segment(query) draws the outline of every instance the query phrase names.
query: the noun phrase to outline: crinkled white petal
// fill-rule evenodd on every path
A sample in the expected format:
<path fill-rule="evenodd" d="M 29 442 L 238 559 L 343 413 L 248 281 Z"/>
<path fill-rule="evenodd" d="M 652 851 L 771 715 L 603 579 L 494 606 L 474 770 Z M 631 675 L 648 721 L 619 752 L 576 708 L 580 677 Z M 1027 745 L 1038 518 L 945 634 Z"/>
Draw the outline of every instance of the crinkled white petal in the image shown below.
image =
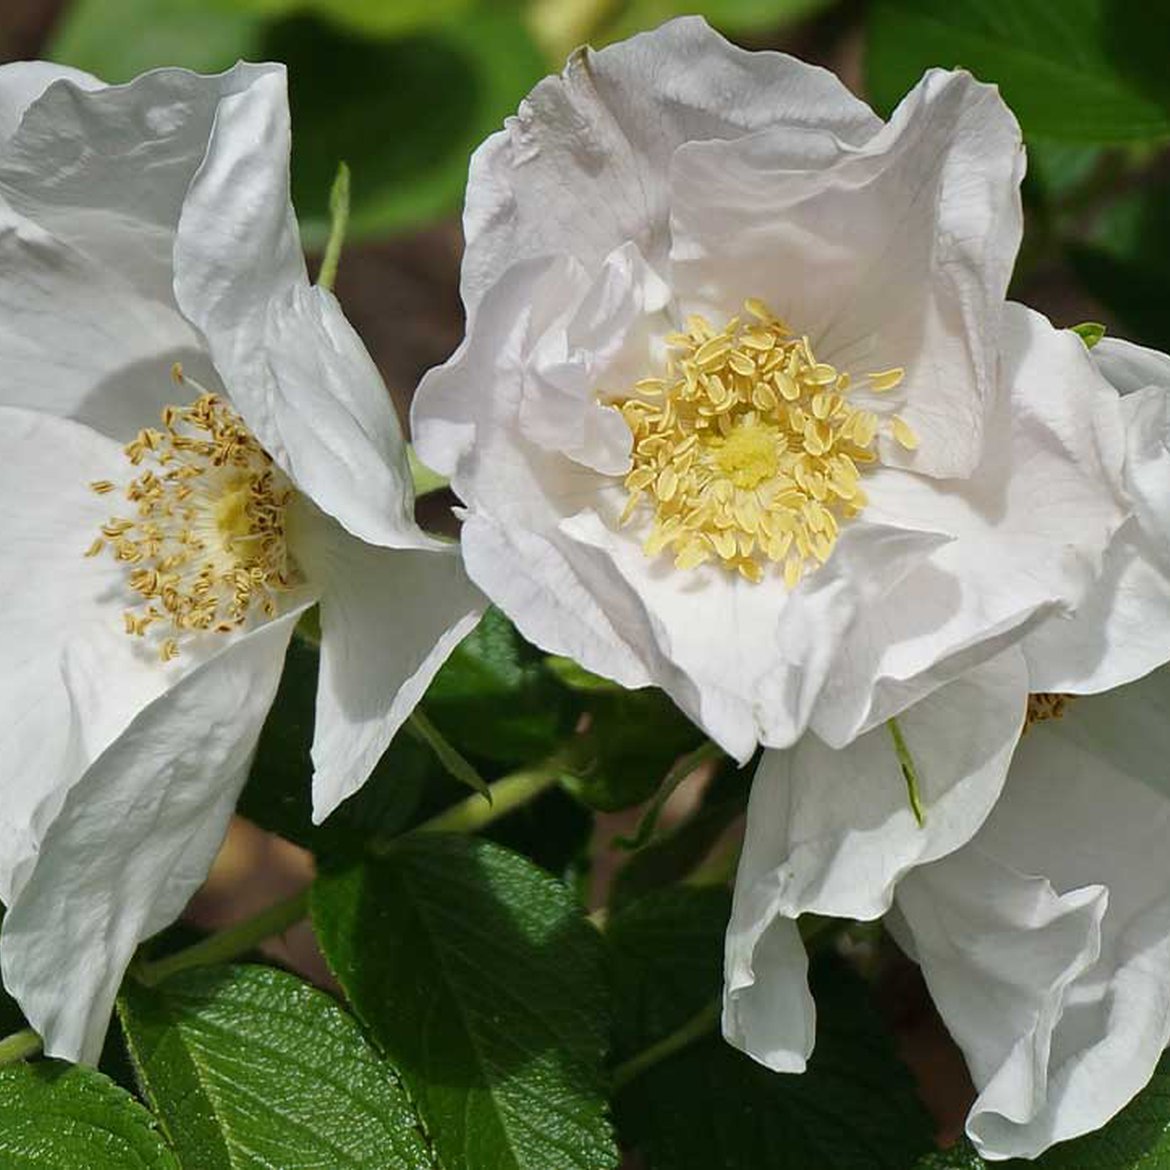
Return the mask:
<path fill-rule="evenodd" d="M 826 741 L 840 746 L 1013 641 L 1046 614 L 1079 605 L 1093 587 L 1111 539 L 1125 521 L 1126 508 L 1120 490 L 1125 433 L 1115 393 L 1100 379 L 1077 335 L 1053 329 L 1040 315 L 1010 303 L 1004 317 L 1003 379 L 1011 395 L 990 422 L 984 460 L 968 480 L 943 483 L 895 469 L 878 469 L 865 482 L 871 501 L 865 517 L 952 535 L 882 603 L 867 607 L 852 630 L 811 725 Z"/>
<path fill-rule="evenodd" d="M 181 309 L 205 334 L 218 372 L 234 404 L 271 456 L 315 503 L 361 539 L 397 548 L 426 545 L 413 522 L 413 497 L 403 440 L 388 394 L 369 355 L 330 291 L 309 286 L 288 190 L 290 135 L 286 77 L 282 68 L 268 74 L 250 90 L 222 103 L 205 158 L 186 196 L 174 249 L 174 288 Z"/>
<path fill-rule="evenodd" d="M 585 48 L 572 56 L 563 74 L 540 82 L 501 131 L 479 148 L 472 160 L 464 221 L 467 249 L 462 278 L 463 301 L 471 314 L 485 291 L 514 262 L 538 256 L 571 255 L 593 272 L 617 246 L 633 241 L 652 266 L 662 271 L 669 244 L 667 217 L 669 165 L 672 153 L 687 140 L 735 137 L 770 124 L 820 127 L 853 144 L 865 141 L 881 123 L 833 74 L 779 53 L 745 51 L 729 44 L 697 17 L 680 19 L 597 52 Z"/>
<path fill-rule="evenodd" d="M 994 88 L 979 84 L 966 74 L 932 71 L 902 102 L 887 125 L 858 147 L 832 138 L 830 125 L 807 131 L 787 125 L 738 139 L 689 142 L 676 153 L 671 170 L 672 282 L 681 303 L 726 319 L 750 296 L 761 298 L 799 334 L 808 334 L 818 356 L 855 377 L 901 366 L 907 374 L 893 396 L 921 443 L 912 455 L 887 437 L 878 442 L 884 460 L 936 476 L 966 475 L 979 463 L 985 417 L 995 392 L 998 322 L 1023 228 L 1019 189 L 1025 162 L 1018 125 Z"/>
<path fill-rule="evenodd" d="M 745 763 L 759 744 L 786 748 L 802 734 L 855 617 L 872 601 L 896 590 L 899 581 L 938 544 L 939 536 L 855 520 L 843 528 L 829 561 L 790 591 L 777 579 L 757 585 L 710 564 L 682 574 L 667 557 L 647 558 L 636 532 L 616 530 L 617 507 L 611 505 L 608 524 L 594 509 L 585 510 L 561 523 L 561 531 L 575 542 L 566 553 L 577 566 L 591 560 L 593 577 L 607 580 L 606 602 L 612 605 L 619 590 L 631 596 L 622 608 L 642 613 L 642 642 L 650 647 L 644 658 L 654 666 L 654 680 L 732 756 Z"/>
<path fill-rule="evenodd" d="M 314 740 L 313 815 L 318 823 L 363 785 L 398 729 L 417 704 L 434 675 L 456 645 L 475 626 L 486 602 L 467 578 L 455 545 L 428 549 L 385 549 L 360 542 L 328 517 L 301 515 L 296 549 L 299 562 L 321 592 L 320 609 L 322 639 Z"/>
<path fill-rule="evenodd" d="M 122 615 L 132 599 L 126 585 L 127 568 L 107 554 L 88 559 L 84 554 L 111 513 L 111 498 L 92 493 L 88 483 L 120 475 L 127 465 L 118 444 L 84 426 L 51 415 L 0 407 L 0 539 L 6 552 L 0 560 L 0 640 L 5 650 L 0 680 L 0 868 L 0 900 L 7 902 L 71 785 L 143 707 L 162 693 L 182 668 L 177 662 L 163 666 L 155 650 L 125 636 Z"/>
<path fill-rule="evenodd" d="M 1170 673 L 1163 669 L 1128 687 L 1072 701 L 1063 719 L 1034 726 L 1020 744 L 1003 797 L 981 832 L 967 848 L 910 876 L 900 887 L 897 899 L 934 998 L 967 1057 L 980 1092 L 967 1129 L 985 1155 L 1034 1157 L 1051 1144 L 1101 1127 L 1147 1082 L 1170 1036 L 1170 856 L 1164 847 L 1170 827 L 1170 786 L 1163 780 L 1170 743 Z M 1048 913 L 1031 912 L 1039 890 Z"/>
<path fill-rule="evenodd" d="M 733 914 L 725 948 L 722 1029 L 725 1040 L 775 1072 L 803 1073 L 815 1044 L 816 1008 L 808 983 L 808 955 L 796 921 L 786 917 L 777 917 L 748 945 L 744 920 Z M 751 902 L 739 902 L 741 916 L 752 912 Z"/>
<path fill-rule="evenodd" d="M 898 890 L 898 909 L 939 1011 L 963 1052 L 980 1093 L 967 1127 L 985 1157 L 1000 1158 L 1018 1153 L 1032 1157 L 1048 1144 L 1006 1135 L 1025 1126 L 1043 1105 L 1056 1028 L 1078 978 L 1097 961 L 1109 893 L 1099 885 L 1087 885 L 1062 895 L 1047 879 L 1012 867 L 974 844 L 934 865 L 911 873 Z M 998 1127 L 1006 1132 L 999 1138 L 991 1137 L 987 1130 Z"/>
<path fill-rule="evenodd" d="M 1170 355 L 1121 339 L 1105 336 L 1091 350 L 1092 359 L 1105 377 L 1123 397 L 1150 386 L 1170 387 Z"/>
<path fill-rule="evenodd" d="M 243 784 L 263 721 L 276 691 L 287 643 L 298 615 L 294 611 L 237 640 L 214 659 L 190 673 L 140 713 L 131 725 L 87 770 L 46 832 L 30 874 L 15 894 L 0 932 L 0 953 L 4 982 L 44 1041 L 46 1054 L 95 1064 L 100 1052 L 118 987 L 137 944 L 177 916 L 207 874 Z"/>
<path fill-rule="evenodd" d="M 182 70 L 157 70 L 127 85 L 86 92 L 70 83 L 55 83 L 29 107 L 11 140 L 0 145 L 0 402 L 76 417 L 121 440 L 158 421 L 160 408 L 175 397 L 169 369 L 178 360 L 197 381 L 219 388 L 199 335 L 178 311 L 171 287 L 174 234 L 187 188 L 204 155 L 221 103 L 264 84 L 274 68 L 242 65 L 218 77 L 204 77 Z"/>
<path fill-rule="evenodd" d="M 890 907 L 897 882 L 909 871 L 960 848 L 977 831 L 998 798 L 1023 721 L 1028 682 L 1024 659 L 1015 647 L 908 709 L 898 721 L 912 759 L 925 815 L 924 824 L 917 823 L 890 729 L 878 727 L 842 750 L 834 750 L 809 733 L 788 751 L 766 751 L 754 779 L 726 947 L 725 1032 L 731 1042 L 761 1062 L 782 1072 L 800 1066 L 811 1049 L 811 1032 L 782 1005 L 808 995 L 803 983 L 792 984 L 792 963 L 786 958 L 777 964 L 775 954 L 787 955 L 796 919 L 803 913 L 867 920 L 879 917 Z"/>
<path fill-rule="evenodd" d="M 1072 616 L 1059 615 L 1041 624 L 1025 641 L 1035 690 L 1084 693 L 1108 689 L 1138 678 L 1170 659 L 1170 357 L 1124 343 L 1111 342 L 1096 364 L 1123 396 L 1120 406 L 1126 425 L 1125 485 L 1134 513 L 1108 548 L 1103 574 Z"/>
<path fill-rule="evenodd" d="M 598 278 L 589 284 L 580 265 L 566 258 L 559 267 L 558 294 L 565 302 L 580 301 L 565 326 L 544 332 L 524 380 L 518 420 L 522 432 L 532 443 L 549 450 L 559 450 L 571 459 L 606 475 L 622 475 L 630 468 L 631 434 L 623 417 L 605 399 L 628 394 L 634 383 L 662 361 L 660 338 L 673 327 L 666 310 L 672 299 L 671 291 L 630 242 L 607 257 Z"/>
<path fill-rule="evenodd" d="M 67 66 L 45 61 L 19 61 L 0 66 L 0 151 L 18 127 L 26 109 L 54 82 L 65 80 L 84 90 L 100 89 L 104 83 L 90 74 Z"/>
<path fill-rule="evenodd" d="M 648 559 L 642 550 L 640 525 L 618 525 L 626 494 L 618 479 L 531 441 L 519 422 L 532 377 L 552 336 L 565 338 L 581 314 L 565 286 L 573 261 L 537 260 L 516 265 L 485 295 L 460 349 L 445 366 L 429 373 L 418 390 L 412 417 L 416 445 L 425 463 L 447 474 L 468 508 L 462 541 L 469 574 L 532 641 L 627 685 L 658 684 L 722 746 L 743 761 L 758 742 L 785 747 L 800 736 L 858 610 L 890 591 L 947 536 L 858 520 L 845 526 L 828 565 L 811 574 L 794 594 L 776 580 L 758 587 L 709 566 L 682 574 L 666 558 Z M 625 318 L 617 314 L 616 340 L 601 347 L 619 363 Z M 633 349 L 643 351 L 644 339 L 635 327 Z M 588 301 L 592 294 L 576 284 L 577 295 Z"/>

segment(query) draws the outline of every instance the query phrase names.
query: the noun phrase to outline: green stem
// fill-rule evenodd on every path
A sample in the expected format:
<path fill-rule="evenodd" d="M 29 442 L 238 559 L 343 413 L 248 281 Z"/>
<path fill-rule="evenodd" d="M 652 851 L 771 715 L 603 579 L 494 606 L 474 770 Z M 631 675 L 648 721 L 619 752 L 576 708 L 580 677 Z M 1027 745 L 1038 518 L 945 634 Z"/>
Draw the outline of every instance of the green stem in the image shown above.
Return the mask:
<path fill-rule="evenodd" d="M 678 1029 L 615 1068 L 612 1075 L 612 1085 L 615 1090 L 620 1090 L 648 1069 L 705 1037 L 715 1030 L 721 1016 L 721 1000 L 717 998 L 707 1004 Z"/>
<path fill-rule="evenodd" d="M 139 980 L 148 985 L 154 985 L 184 970 L 230 961 L 250 952 L 262 941 L 285 932 L 307 917 L 309 892 L 307 887 L 290 898 L 271 906 L 254 917 L 213 935 L 190 947 L 152 962 L 142 963 L 135 972 Z"/>
<path fill-rule="evenodd" d="M 680 783 L 690 775 L 703 763 L 723 755 L 721 748 L 711 740 L 707 740 L 697 748 L 681 758 L 671 767 L 643 816 L 633 837 L 617 837 L 614 843 L 628 850 L 635 850 L 644 846 L 650 839 L 666 802 Z"/>
<path fill-rule="evenodd" d="M 471 834 L 513 811 L 555 784 L 560 771 L 554 764 L 549 763 L 508 775 L 487 786 L 487 800 L 477 794 L 471 796 L 445 810 L 416 828 L 414 832 L 449 832 Z"/>
<path fill-rule="evenodd" d="M 18 1062 L 38 1054 L 42 1047 L 42 1042 L 39 1036 L 30 1029 L 25 1029 L 0 1040 L 0 1067 Z"/>
<path fill-rule="evenodd" d="M 475 768 L 466 759 L 443 735 L 425 714 L 420 707 L 416 707 L 408 719 L 408 727 L 418 738 L 428 745 L 444 768 L 453 778 L 470 787 L 482 797 L 491 800 L 489 786 Z"/>
<path fill-rule="evenodd" d="M 920 794 L 917 770 L 901 728 L 895 718 L 891 718 L 886 722 L 893 741 L 896 754 L 906 783 L 909 803 L 919 827 L 925 825 L 925 811 Z"/>
<path fill-rule="evenodd" d="M 347 230 L 350 210 L 350 172 L 346 163 L 342 162 L 339 166 L 330 194 L 329 203 L 331 222 L 330 232 L 316 283 L 321 287 L 331 291 L 334 287 L 342 249 Z"/>

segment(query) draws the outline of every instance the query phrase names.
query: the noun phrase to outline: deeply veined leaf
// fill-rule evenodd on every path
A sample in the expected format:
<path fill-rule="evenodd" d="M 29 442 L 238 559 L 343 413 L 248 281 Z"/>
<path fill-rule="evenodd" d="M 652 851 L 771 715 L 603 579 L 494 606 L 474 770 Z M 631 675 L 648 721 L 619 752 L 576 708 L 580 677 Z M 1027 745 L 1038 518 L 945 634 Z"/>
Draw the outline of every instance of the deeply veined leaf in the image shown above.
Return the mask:
<path fill-rule="evenodd" d="M 983 81 L 998 84 L 1027 134 L 1092 143 L 1164 138 L 1170 135 L 1170 83 L 1164 65 L 1164 46 L 1149 30 L 1168 26 L 1170 7 L 1165 0 L 1126 5 L 1104 0 L 1011 0 L 954 0 L 942 6 L 935 0 L 879 0 L 872 9 L 867 64 L 870 92 L 881 112 L 888 112 L 929 67 L 963 67 Z"/>
<path fill-rule="evenodd" d="M 0 1069 L 0 1165 L 6 1170 L 179 1170 L 179 1164 L 168 1148 L 147 1110 L 102 1074 L 85 1068 L 47 1060 Z"/>
<path fill-rule="evenodd" d="M 619 1161 L 606 1117 L 602 1064 L 608 1021 L 601 941 L 565 887 L 524 858 L 485 840 L 421 833 L 399 841 L 385 857 L 320 877 L 311 900 L 314 921 L 325 955 L 360 1019 L 400 1070 L 445 1170 L 603 1170 Z"/>
<path fill-rule="evenodd" d="M 287 973 L 259 966 L 234 966 L 189 971 L 151 988 L 127 982 L 118 1009 L 139 1082 L 164 1124 L 185 1170 L 267 1170 L 273 1167 L 327 1167 L 331 1170 L 433 1170 L 435 1163 L 393 1067 L 368 1044 L 355 1021 L 328 996 Z"/>

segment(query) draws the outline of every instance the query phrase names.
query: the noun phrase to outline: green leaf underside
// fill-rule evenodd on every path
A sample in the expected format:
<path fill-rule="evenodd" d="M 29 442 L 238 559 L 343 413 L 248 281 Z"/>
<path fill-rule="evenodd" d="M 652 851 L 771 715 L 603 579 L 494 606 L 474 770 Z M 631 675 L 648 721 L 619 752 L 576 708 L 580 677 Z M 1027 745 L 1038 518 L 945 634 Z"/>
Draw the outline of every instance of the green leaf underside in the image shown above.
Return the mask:
<path fill-rule="evenodd" d="M 641 1149 L 649 1170 L 761 1170 L 905 1170 L 930 1147 L 931 1124 L 859 979 L 832 957 L 814 967 L 812 983 L 819 1014 L 817 1047 L 806 1074 L 792 1077 L 771 1072 L 729 1047 L 716 1032 L 646 1071 L 630 1083 L 618 1100 L 623 1137 Z M 686 1022 L 721 990 L 723 936 L 731 906 L 726 891 L 675 889 L 647 897 L 614 918 L 608 931 L 618 1009 L 615 1038 L 627 1055 L 658 1040 Z"/>
<path fill-rule="evenodd" d="M 0 1165 L 5 1170 L 179 1170 L 179 1164 L 166 1145 L 149 1113 L 126 1092 L 97 1071 L 50 1061 L 0 1068 Z"/>
<path fill-rule="evenodd" d="M 1170 137 L 1170 91 L 1162 61 L 1164 48 L 1148 30 L 1165 26 L 1170 10 L 1165 0 L 1139 5 L 1118 5 L 1106 0 L 1011 0 L 954 0 L 943 6 L 935 0 L 881 0 L 872 9 L 867 67 L 870 90 L 879 111 L 888 112 L 929 67 L 964 67 L 983 81 L 997 83 L 1028 135 L 1039 134 L 1055 139 L 1106 142 Z"/>
<path fill-rule="evenodd" d="M 313 893 L 313 918 L 325 955 L 359 1017 L 399 1070 L 426 1126 L 444 1170 L 603 1170 L 619 1161 L 605 1114 L 602 1062 L 608 1026 L 601 943 L 565 887 L 525 859 L 486 840 L 431 834 L 399 841 L 385 858 L 320 877 Z"/>
<path fill-rule="evenodd" d="M 433 1170 L 435 1164 L 409 1102 L 392 1067 L 365 1040 L 356 1022 L 326 995 L 281 970 L 236 965 L 187 972 L 150 989 L 128 981 L 118 1008 L 137 1076 L 187 1170 L 268 1170 L 272 1167 L 401 1170 Z"/>

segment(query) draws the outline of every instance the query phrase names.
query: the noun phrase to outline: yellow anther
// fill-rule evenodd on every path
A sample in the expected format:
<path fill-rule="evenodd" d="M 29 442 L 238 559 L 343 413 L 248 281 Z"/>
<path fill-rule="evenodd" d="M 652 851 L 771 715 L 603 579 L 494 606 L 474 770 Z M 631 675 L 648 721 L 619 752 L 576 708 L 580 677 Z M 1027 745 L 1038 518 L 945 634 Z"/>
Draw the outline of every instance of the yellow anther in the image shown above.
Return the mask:
<path fill-rule="evenodd" d="M 904 368 L 894 368 L 889 370 L 868 374 L 869 388 L 877 392 L 884 392 L 892 389 L 900 385 L 904 378 Z"/>
<path fill-rule="evenodd" d="M 133 506 L 133 517 L 111 517 L 85 554 L 95 557 L 109 542 L 114 559 L 131 566 L 126 586 L 144 602 L 142 610 L 123 615 L 126 634 L 141 638 L 155 622 L 165 622 L 166 634 L 158 649 L 163 662 L 179 656 L 181 636 L 209 629 L 228 633 L 243 626 L 256 611 L 270 617 L 276 613 L 274 595 L 293 586 L 299 578 L 285 544 L 285 510 L 294 493 L 288 481 L 228 404 L 206 391 L 187 407 L 168 406 L 161 412 L 165 432 L 145 428 L 124 448 L 131 465 L 151 464 L 127 484 L 123 495 Z M 91 488 L 104 495 L 116 486 L 111 481 L 97 481 Z M 177 364 L 171 371 L 176 383 L 188 384 Z"/>
<path fill-rule="evenodd" d="M 896 441 L 904 448 L 911 451 L 916 450 L 919 444 L 919 439 L 915 431 L 900 417 L 894 416 L 891 421 L 891 431 Z"/>
<path fill-rule="evenodd" d="M 850 376 L 817 359 L 807 337 L 795 337 L 762 301 L 746 300 L 747 325 L 734 318 L 719 330 L 701 317 L 687 318 L 686 329 L 665 339 L 673 351 L 662 377 L 641 378 L 627 395 L 604 398 L 623 416 L 634 438 L 631 466 L 623 481 L 629 494 L 619 522 L 625 525 L 648 507 L 651 519 L 642 547 L 651 558 L 669 550 L 678 569 L 691 569 L 711 560 L 751 582 L 761 581 L 772 564 L 790 589 L 830 556 L 842 523 L 860 513 L 868 500 L 859 485 L 860 469 L 874 462 L 879 416 L 849 404 Z M 868 376 L 866 388 L 890 389 L 903 373 L 891 370 Z M 905 447 L 917 441 L 911 429 L 895 416 L 887 428 Z"/>

